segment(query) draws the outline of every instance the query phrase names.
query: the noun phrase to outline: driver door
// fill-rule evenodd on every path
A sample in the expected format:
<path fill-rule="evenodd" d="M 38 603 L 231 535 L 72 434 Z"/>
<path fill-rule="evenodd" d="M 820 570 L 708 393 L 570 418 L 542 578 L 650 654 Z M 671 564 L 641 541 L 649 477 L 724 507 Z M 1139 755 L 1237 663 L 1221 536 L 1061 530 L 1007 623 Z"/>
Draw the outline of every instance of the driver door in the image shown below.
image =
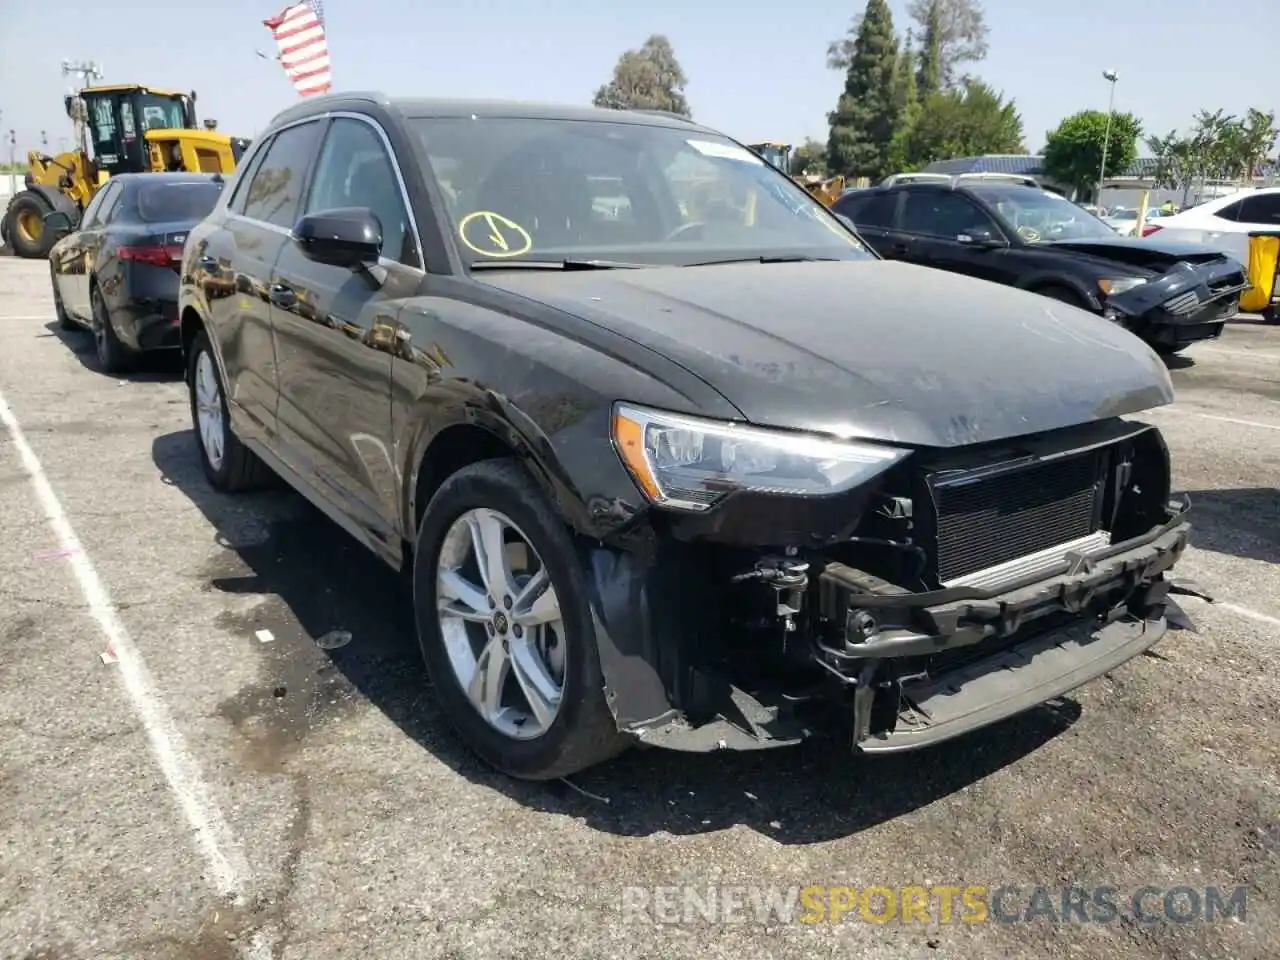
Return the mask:
<path fill-rule="evenodd" d="M 901 229 L 914 238 L 912 260 L 923 265 L 1002 283 L 1010 283 L 1007 255 L 1007 239 L 991 216 L 964 195 L 948 189 L 926 188 L 907 190 L 901 217 Z M 986 239 L 1004 246 L 992 246 Z"/>

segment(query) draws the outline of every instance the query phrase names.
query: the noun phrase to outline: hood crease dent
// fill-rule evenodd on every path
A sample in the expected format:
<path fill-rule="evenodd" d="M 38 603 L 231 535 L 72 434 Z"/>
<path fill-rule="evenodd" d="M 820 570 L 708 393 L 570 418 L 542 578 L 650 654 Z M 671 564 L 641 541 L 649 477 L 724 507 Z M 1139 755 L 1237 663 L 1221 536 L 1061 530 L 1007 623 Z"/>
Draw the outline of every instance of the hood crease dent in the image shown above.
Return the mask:
<path fill-rule="evenodd" d="M 754 424 L 919 446 L 952 447 L 1016 437 L 1138 412 L 1172 402 L 1173 389 L 1165 364 L 1145 343 L 1122 327 L 1088 312 L 1020 290 L 930 268 L 889 261 L 852 261 L 674 267 L 582 273 L 520 272 L 485 274 L 483 282 L 569 313 L 662 353 L 707 381 Z"/>

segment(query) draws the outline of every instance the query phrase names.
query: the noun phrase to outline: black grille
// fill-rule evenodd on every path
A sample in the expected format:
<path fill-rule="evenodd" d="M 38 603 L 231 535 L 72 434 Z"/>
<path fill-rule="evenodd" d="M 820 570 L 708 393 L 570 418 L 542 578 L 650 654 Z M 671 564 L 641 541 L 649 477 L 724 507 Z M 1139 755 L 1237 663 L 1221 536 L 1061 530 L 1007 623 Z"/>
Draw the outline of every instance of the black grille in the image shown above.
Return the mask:
<path fill-rule="evenodd" d="M 937 514 L 937 578 L 947 581 L 1091 534 L 1097 529 L 1100 484 L 1100 452 L 1092 452 L 971 479 L 948 477 L 934 481 L 934 492 Z"/>

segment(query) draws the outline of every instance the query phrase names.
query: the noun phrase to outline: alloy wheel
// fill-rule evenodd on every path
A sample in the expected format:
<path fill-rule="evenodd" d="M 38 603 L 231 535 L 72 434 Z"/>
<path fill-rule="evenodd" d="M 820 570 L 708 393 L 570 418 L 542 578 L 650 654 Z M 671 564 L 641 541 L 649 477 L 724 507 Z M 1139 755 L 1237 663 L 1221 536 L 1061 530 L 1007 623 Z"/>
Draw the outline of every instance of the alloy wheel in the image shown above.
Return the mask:
<path fill-rule="evenodd" d="M 519 740 L 535 739 L 548 731 L 559 712 L 565 681 L 565 651 L 564 624 L 558 600 L 547 569 L 526 536 L 508 517 L 492 509 L 474 508 L 457 517 L 446 533 L 436 565 L 439 628 L 454 675 L 472 706 L 488 724 L 507 737 Z"/>
<path fill-rule="evenodd" d="M 197 359 L 194 380 L 194 389 L 196 405 L 196 421 L 205 455 L 214 471 L 220 470 L 223 458 L 225 438 L 222 397 L 213 363 L 208 351 L 202 351 Z"/>

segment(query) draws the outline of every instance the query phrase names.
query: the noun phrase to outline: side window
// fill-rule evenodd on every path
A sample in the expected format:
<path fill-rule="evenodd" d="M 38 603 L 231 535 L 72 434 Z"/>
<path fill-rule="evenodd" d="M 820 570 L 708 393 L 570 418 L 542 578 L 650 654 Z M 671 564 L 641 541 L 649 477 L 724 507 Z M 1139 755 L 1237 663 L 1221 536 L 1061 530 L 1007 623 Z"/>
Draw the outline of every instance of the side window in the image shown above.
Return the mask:
<path fill-rule="evenodd" d="M 116 220 L 124 204 L 126 190 L 122 185 L 119 189 L 115 190 L 112 196 L 106 199 L 99 215 L 99 226 L 106 226 Z"/>
<path fill-rule="evenodd" d="M 961 195 L 937 190 L 916 190 L 907 192 L 902 218 L 902 227 L 903 232 L 954 239 L 961 234 L 985 231 L 998 235 L 998 230 L 990 217 Z"/>
<path fill-rule="evenodd" d="M 123 134 L 125 140 L 131 140 L 136 139 L 137 133 L 132 102 L 125 100 L 121 102 L 121 115 Z"/>
<path fill-rule="evenodd" d="M 105 187 L 100 190 L 87 207 L 81 220 L 80 229 L 92 229 L 102 224 L 102 213 L 109 203 L 113 203 L 121 190 L 121 186 L 118 181 L 110 180 Z"/>
<path fill-rule="evenodd" d="M 898 195 L 894 193 L 881 193 L 870 196 L 851 196 L 842 201 L 838 201 L 835 207 L 835 211 L 850 218 L 859 227 L 890 229 L 894 226 L 894 218 Z"/>
<path fill-rule="evenodd" d="M 1242 201 L 1236 201 L 1219 210 L 1212 215 L 1219 219 L 1235 222 L 1240 219 L 1240 213 L 1242 205 Z"/>
<path fill-rule="evenodd" d="M 1280 224 L 1280 193 L 1249 196 L 1240 201 L 1239 221 L 1247 223 L 1273 225 Z"/>
<path fill-rule="evenodd" d="M 285 129 L 276 135 L 249 183 L 243 214 L 247 217 L 289 229 L 293 227 L 299 215 L 307 171 L 318 148 L 323 129 L 323 121 L 318 120 Z"/>
<path fill-rule="evenodd" d="M 370 123 L 340 116 L 333 121 L 320 154 L 306 208 L 307 213 L 346 207 L 359 207 L 371 209 L 383 228 L 383 256 L 390 260 L 413 266 L 420 265 L 413 242 L 409 219 L 392 160 L 380 135 Z"/>
<path fill-rule="evenodd" d="M 243 215 L 250 189 L 250 184 L 270 148 L 271 142 L 269 138 L 254 155 L 247 166 L 238 159 L 235 184 L 227 207 L 230 212 Z"/>

